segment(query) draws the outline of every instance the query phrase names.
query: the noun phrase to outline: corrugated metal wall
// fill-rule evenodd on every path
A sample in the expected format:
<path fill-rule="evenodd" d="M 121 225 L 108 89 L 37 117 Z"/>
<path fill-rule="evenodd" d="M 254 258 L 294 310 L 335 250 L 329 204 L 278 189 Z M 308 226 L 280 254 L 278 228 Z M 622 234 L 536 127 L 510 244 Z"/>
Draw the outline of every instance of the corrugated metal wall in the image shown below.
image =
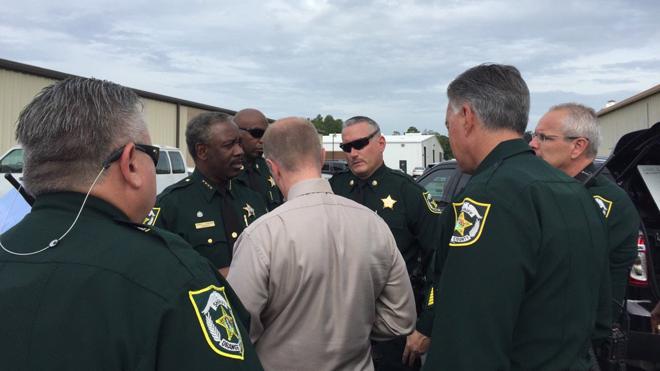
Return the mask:
<path fill-rule="evenodd" d="M 16 122 L 21 111 L 34 97 L 40 90 L 56 81 L 51 79 L 21 73 L 4 69 L 0 69 L 0 156 L 15 144 L 15 128 Z"/>
<path fill-rule="evenodd" d="M 41 89 L 57 81 L 57 80 L 0 68 L 0 155 L 4 154 L 11 147 L 16 144 L 15 138 L 15 127 L 18 116 L 23 107 L 28 104 Z M 177 104 L 142 97 L 144 108 L 144 115 L 151 137 L 152 143 L 171 146 L 177 146 Z M 189 166 L 195 165 L 187 152 L 187 148 L 185 140 L 185 131 L 188 121 L 198 114 L 208 111 L 183 105 L 179 105 L 179 123 L 178 144 L 184 155 Z"/>
<path fill-rule="evenodd" d="M 638 130 L 647 128 L 660 121 L 660 92 L 633 103 L 612 111 L 600 116 L 598 120 L 601 128 L 602 142 L 598 152 L 599 156 L 607 156 L 612 152 L 616 143 L 621 136 L 627 133 Z"/>

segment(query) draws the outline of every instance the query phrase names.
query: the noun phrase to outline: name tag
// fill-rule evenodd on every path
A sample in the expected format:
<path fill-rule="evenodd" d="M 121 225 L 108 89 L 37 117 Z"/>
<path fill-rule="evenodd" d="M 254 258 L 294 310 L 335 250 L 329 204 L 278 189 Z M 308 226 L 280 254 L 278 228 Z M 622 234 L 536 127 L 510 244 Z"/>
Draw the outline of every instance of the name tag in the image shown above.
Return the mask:
<path fill-rule="evenodd" d="M 205 222 L 195 223 L 195 228 L 197 229 L 201 229 L 213 227 L 215 226 L 215 222 L 213 221 L 207 221 Z"/>

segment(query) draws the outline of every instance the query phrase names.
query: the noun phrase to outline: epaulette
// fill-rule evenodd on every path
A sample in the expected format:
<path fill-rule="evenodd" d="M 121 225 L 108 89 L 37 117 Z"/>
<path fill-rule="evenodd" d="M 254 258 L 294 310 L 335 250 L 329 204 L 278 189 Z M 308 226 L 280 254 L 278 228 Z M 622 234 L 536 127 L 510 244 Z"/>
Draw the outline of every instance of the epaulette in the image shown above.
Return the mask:
<path fill-rule="evenodd" d="M 396 169 L 388 168 L 389 172 L 395 175 L 405 179 L 413 183 L 416 183 L 413 178 L 409 175 L 400 170 Z"/>
<path fill-rule="evenodd" d="M 192 178 L 189 176 L 169 186 L 162 191 L 158 196 L 159 199 L 165 196 L 175 190 L 181 189 L 189 186 L 193 184 Z"/>

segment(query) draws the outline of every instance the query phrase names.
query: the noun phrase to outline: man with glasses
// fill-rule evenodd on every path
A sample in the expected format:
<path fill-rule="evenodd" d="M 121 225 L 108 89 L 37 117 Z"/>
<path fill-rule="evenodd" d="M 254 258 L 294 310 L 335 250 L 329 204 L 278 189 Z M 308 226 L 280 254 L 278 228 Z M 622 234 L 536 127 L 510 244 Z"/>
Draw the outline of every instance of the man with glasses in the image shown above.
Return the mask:
<path fill-rule="evenodd" d="M 350 171 L 335 175 L 330 180 L 334 193 L 349 198 L 373 210 L 385 220 L 393 234 L 406 263 L 416 296 L 418 312 L 420 311 L 424 287 L 423 279 L 430 257 L 438 239 L 438 225 L 440 210 L 427 191 L 407 175 L 399 171 L 388 168 L 384 163 L 383 154 L 386 144 L 378 124 L 370 118 L 363 116 L 357 116 L 349 119 L 343 124 L 341 149 L 345 152 Z M 418 358 L 428 347 L 428 338 L 416 330 L 409 338 L 410 346 L 406 350 L 406 337 L 400 337 L 391 341 L 374 343 L 374 363 L 376 370 L 406 370 L 418 368 Z"/>
<path fill-rule="evenodd" d="M 240 111 L 234 116 L 234 120 L 241 132 L 241 142 L 244 152 L 244 170 L 236 179 L 237 181 L 263 196 L 269 210 L 272 210 L 283 202 L 283 197 L 263 159 L 263 144 L 261 139 L 265 132 L 268 126 L 268 122 L 264 114 L 257 110 L 248 108 Z"/>
<path fill-rule="evenodd" d="M 606 234 L 604 222 L 591 197 L 581 185 L 537 157 L 522 138 L 528 122 L 529 90 L 519 71 L 513 65 L 483 64 L 468 69 L 450 83 L 447 90 L 446 124 L 451 148 L 461 169 L 472 176 L 461 193 L 455 196 L 451 205 L 443 214 L 442 233 L 434 261 L 434 316 L 431 348 L 423 370 L 589 370 L 589 345 L 600 295 L 608 293 L 601 289 L 601 282 L 608 274 L 605 250 Z"/>
<path fill-rule="evenodd" d="M 157 149 L 151 145 L 139 98 L 132 90 L 109 82 L 75 77 L 57 83 L 42 90 L 24 109 L 18 119 L 16 137 L 25 149 L 24 186 L 36 199 L 33 209 L 21 222 L 0 236 L 0 355 L 3 370 L 80 370 L 109 369 L 180 370 L 197 369 L 262 370 L 245 328 L 247 318 L 240 302 L 224 279 L 181 238 L 165 231 L 144 228 L 140 223 L 155 202 Z"/>
<path fill-rule="evenodd" d="M 600 136 L 596 113 L 593 109 L 577 103 L 567 103 L 552 107 L 539 121 L 529 145 L 537 155 L 545 160 L 551 165 L 584 184 L 591 194 L 606 220 L 609 232 L 608 254 L 613 305 L 611 318 L 601 319 L 598 324 L 594 343 L 599 354 L 599 347 L 610 332 L 609 322 L 618 320 L 624 306 L 623 302 L 630 269 L 637 255 L 637 240 L 640 222 L 637 210 L 625 191 L 601 174 L 593 176 L 597 169 L 594 163 L 600 141 Z"/>
<path fill-rule="evenodd" d="M 232 259 L 233 244 L 243 229 L 267 211 L 262 197 L 248 188 L 233 180 L 242 170 L 243 151 L 240 142 L 240 131 L 229 115 L 216 112 L 209 112 L 198 115 L 189 122 L 186 131 L 186 141 L 188 149 L 195 162 L 195 170 L 192 175 L 166 188 L 158 197 L 155 208 L 151 211 L 149 223 L 168 230 L 181 236 L 192 245 L 194 249 L 213 263 L 225 277 Z"/>

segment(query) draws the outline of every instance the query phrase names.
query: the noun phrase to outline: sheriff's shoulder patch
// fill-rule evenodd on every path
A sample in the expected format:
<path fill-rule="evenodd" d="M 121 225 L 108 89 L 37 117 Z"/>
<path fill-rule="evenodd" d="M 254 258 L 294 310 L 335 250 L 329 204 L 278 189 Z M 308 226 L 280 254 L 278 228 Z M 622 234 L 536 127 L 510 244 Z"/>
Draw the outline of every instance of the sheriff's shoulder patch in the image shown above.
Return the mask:
<path fill-rule="evenodd" d="M 149 212 L 145 219 L 144 218 L 143 224 L 150 226 L 154 226 L 159 215 L 161 209 L 158 207 L 153 207 Z"/>
<path fill-rule="evenodd" d="M 478 241 L 483 231 L 487 219 L 491 204 L 478 202 L 469 198 L 465 198 L 461 203 L 453 203 L 453 207 L 455 216 L 455 226 L 450 241 L 449 246 L 458 247 L 468 246 L 473 244 Z"/>
<path fill-rule="evenodd" d="M 244 360 L 244 347 L 242 338 L 237 321 L 225 292 L 225 288 L 212 285 L 197 291 L 189 291 L 189 296 L 198 319 L 204 336 L 208 344 L 215 353 L 230 358 Z"/>
<path fill-rule="evenodd" d="M 423 192 L 422 195 L 426 204 L 427 208 L 433 213 L 437 214 L 441 214 L 443 212 L 442 211 L 438 206 L 437 202 L 434 200 L 429 192 Z"/>
<path fill-rule="evenodd" d="M 603 197 L 598 195 L 594 195 L 593 198 L 599 208 L 605 217 L 606 218 L 608 218 L 613 204 L 613 202 L 604 198 Z"/>

